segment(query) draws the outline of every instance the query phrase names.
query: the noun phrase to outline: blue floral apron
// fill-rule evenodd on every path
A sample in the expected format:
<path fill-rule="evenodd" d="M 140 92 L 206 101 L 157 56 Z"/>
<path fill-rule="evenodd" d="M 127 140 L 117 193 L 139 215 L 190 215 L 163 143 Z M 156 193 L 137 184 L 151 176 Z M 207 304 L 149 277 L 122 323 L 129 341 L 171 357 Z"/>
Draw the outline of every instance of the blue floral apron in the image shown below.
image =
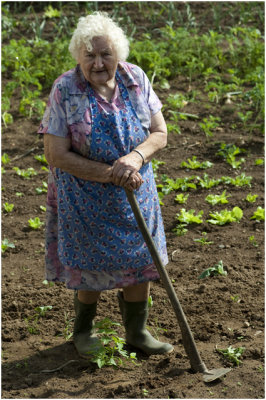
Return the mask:
<path fill-rule="evenodd" d="M 152 258 L 140 232 L 123 188 L 110 183 L 100 183 L 81 179 L 56 168 L 56 178 L 58 205 L 58 255 L 61 263 L 67 267 L 84 269 L 92 271 L 114 271 L 140 268 L 149 265 L 153 264 Z M 117 71 L 116 78 L 124 103 L 124 108 L 108 113 L 99 109 L 93 89 L 89 86 L 89 97 L 92 121 L 92 128 L 90 146 L 90 159 L 112 165 L 117 159 L 129 153 L 147 138 L 147 133 L 142 127 L 129 99 L 128 93 Z M 165 237 L 157 192 L 151 162 L 141 168 L 140 172 L 144 181 L 139 190 L 135 191 L 141 210 L 164 264 L 168 262 Z"/>

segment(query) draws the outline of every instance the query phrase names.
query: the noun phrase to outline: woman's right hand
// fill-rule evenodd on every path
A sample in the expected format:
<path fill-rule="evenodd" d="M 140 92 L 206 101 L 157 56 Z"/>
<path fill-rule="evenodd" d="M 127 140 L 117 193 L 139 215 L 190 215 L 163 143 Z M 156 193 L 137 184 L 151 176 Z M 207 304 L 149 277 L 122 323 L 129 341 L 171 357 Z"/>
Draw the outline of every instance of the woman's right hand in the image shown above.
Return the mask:
<path fill-rule="evenodd" d="M 124 172 L 124 174 L 118 185 L 126 188 L 132 191 L 134 190 L 138 190 L 139 188 L 142 184 L 144 182 L 140 173 L 136 171 L 131 171 L 129 170 Z M 114 176 L 111 182 L 117 185 L 117 179 L 114 179 Z"/>

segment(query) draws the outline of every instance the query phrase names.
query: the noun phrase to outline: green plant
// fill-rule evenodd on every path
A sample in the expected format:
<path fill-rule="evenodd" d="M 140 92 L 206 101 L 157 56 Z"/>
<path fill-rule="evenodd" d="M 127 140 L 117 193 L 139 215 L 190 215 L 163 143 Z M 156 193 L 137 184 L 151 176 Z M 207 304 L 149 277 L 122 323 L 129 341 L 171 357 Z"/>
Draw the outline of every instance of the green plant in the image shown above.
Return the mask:
<path fill-rule="evenodd" d="M 156 159 L 152 159 L 152 166 L 154 174 L 155 180 L 158 177 L 157 172 L 158 168 L 159 170 L 160 165 L 164 165 L 165 163 L 166 162 L 162 161 Z"/>
<path fill-rule="evenodd" d="M 35 168 L 29 168 L 26 170 L 21 169 L 17 167 L 13 167 L 13 170 L 15 170 L 17 175 L 25 179 L 29 179 L 33 176 L 37 175 L 37 172 L 33 169 Z"/>
<path fill-rule="evenodd" d="M 100 340 L 101 344 L 100 349 L 91 352 L 90 355 L 91 356 L 90 361 L 91 361 L 97 364 L 99 368 L 101 368 L 106 365 L 109 365 L 117 367 L 119 365 L 123 365 L 124 362 L 123 359 L 130 359 L 133 363 L 136 359 L 136 353 L 129 353 L 124 349 L 125 341 L 124 339 L 120 337 L 114 327 L 118 327 L 122 325 L 113 321 L 108 318 L 106 318 L 94 324 L 94 329 L 96 333 Z"/>
<path fill-rule="evenodd" d="M 41 222 L 39 218 L 40 217 L 35 217 L 33 220 L 32 218 L 28 220 L 29 226 L 31 228 L 35 230 L 40 229 L 43 224 L 44 226 L 44 222 Z"/>
<path fill-rule="evenodd" d="M 221 195 L 214 195 L 210 194 L 207 196 L 206 196 L 205 200 L 209 203 L 213 205 L 220 204 L 224 204 L 228 203 L 228 202 L 227 198 L 231 196 L 230 194 L 228 195 L 226 195 L 226 191 L 225 189 Z"/>
<path fill-rule="evenodd" d="M 174 180 L 170 178 L 166 175 L 162 175 L 161 178 L 164 184 L 163 185 L 159 185 L 156 187 L 160 187 L 162 191 L 165 195 L 169 194 L 171 191 L 175 190 L 175 191 L 179 190 L 186 191 L 190 188 L 196 189 L 196 184 L 191 181 L 193 181 L 195 177 L 194 176 L 182 178 L 178 178 Z"/>
<path fill-rule="evenodd" d="M 40 194 L 47 193 L 48 187 L 48 186 L 47 182 L 43 181 L 42 183 L 42 187 L 39 187 L 35 189 L 37 194 Z"/>
<path fill-rule="evenodd" d="M 174 227 L 172 231 L 178 236 L 183 236 L 187 233 L 188 229 L 186 229 L 187 225 L 187 224 L 177 224 L 175 228 Z"/>
<path fill-rule="evenodd" d="M 212 241 L 208 241 L 207 233 L 206 232 L 202 232 L 202 237 L 198 239 L 192 239 L 196 242 L 201 244 L 202 245 L 209 245 L 215 243 Z"/>
<path fill-rule="evenodd" d="M 182 162 L 180 166 L 183 168 L 193 169 L 205 169 L 209 168 L 213 166 L 213 163 L 209 162 L 210 161 L 205 161 L 201 162 L 197 161 L 197 157 L 193 155 L 192 160 L 188 158 L 187 162 Z"/>
<path fill-rule="evenodd" d="M 243 215 L 243 211 L 238 207 L 234 207 L 232 211 L 228 211 L 227 209 L 221 211 L 220 213 L 218 212 L 210 213 L 209 215 L 213 218 L 208 220 L 206 221 L 208 222 L 215 225 L 224 225 L 228 223 L 235 222 L 239 222 Z"/>
<path fill-rule="evenodd" d="M 40 207 L 41 211 L 46 212 L 46 210 L 47 210 L 45 206 L 40 205 Z"/>
<path fill-rule="evenodd" d="M 249 242 L 255 247 L 258 247 L 259 246 L 254 236 L 255 235 L 251 235 L 249 238 Z"/>
<path fill-rule="evenodd" d="M 193 209 L 186 211 L 186 209 L 182 208 L 179 214 L 177 212 L 176 217 L 176 219 L 182 223 L 188 224 L 192 224 L 194 223 L 198 224 L 203 223 L 202 217 L 203 213 L 202 209 L 197 215 L 194 215 L 195 211 Z"/>
<path fill-rule="evenodd" d="M 241 159 L 237 161 L 235 157 L 237 155 L 242 153 L 246 151 L 243 149 L 241 149 L 233 144 L 227 144 L 223 143 L 220 145 L 220 149 L 217 153 L 217 155 L 219 155 L 223 157 L 226 161 L 229 164 L 235 169 L 240 167 L 241 165 L 245 160 L 246 159 L 242 158 Z"/>
<path fill-rule="evenodd" d="M 9 240 L 5 238 L 5 239 L 2 240 L 1 245 L 1 252 L 4 253 L 10 248 L 15 248 L 15 244 L 11 242 L 9 242 Z"/>
<path fill-rule="evenodd" d="M 258 196 L 259 195 L 254 194 L 256 195 L 252 195 L 250 192 L 246 197 L 245 200 L 249 202 L 249 203 L 253 203 L 257 201 L 256 200 Z"/>
<path fill-rule="evenodd" d="M 258 166 L 264 165 L 264 159 L 256 159 L 255 161 L 255 165 Z"/>
<path fill-rule="evenodd" d="M 7 164 L 10 162 L 10 159 L 7 153 L 5 153 L 1 156 L 1 160 L 2 164 L 6 165 Z"/>
<path fill-rule="evenodd" d="M 149 392 L 147 389 L 143 388 L 142 391 L 142 393 L 144 397 L 148 396 Z"/>
<path fill-rule="evenodd" d="M 40 155 L 35 155 L 34 158 L 38 161 L 43 164 L 48 165 L 48 163 L 46 159 L 44 154 Z"/>
<path fill-rule="evenodd" d="M 14 204 L 11 204 L 6 202 L 5 204 L 4 202 L 4 210 L 8 213 L 12 212 L 13 208 L 14 208 Z"/>
<path fill-rule="evenodd" d="M 239 295 L 234 295 L 236 296 L 230 296 L 230 299 L 234 302 L 239 303 L 241 301 L 239 297 Z"/>
<path fill-rule="evenodd" d="M 185 204 L 187 202 L 189 195 L 190 194 L 186 194 L 186 195 L 182 193 L 181 194 L 177 194 L 175 198 L 175 201 L 180 204 Z"/>
<path fill-rule="evenodd" d="M 257 221 L 264 221 L 265 219 L 265 209 L 259 206 L 250 219 L 253 219 Z"/>
<path fill-rule="evenodd" d="M 209 178 L 208 174 L 204 173 L 203 178 L 197 176 L 197 182 L 202 188 L 209 189 L 220 184 L 221 182 L 221 180 L 219 179 L 215 179 Z"/>
<path fill-rule="evenodd" d="M 63 336 L 66 341 L 68 341 L 73 336 L 73 332 L 71 328 L 71 323 L 74 319 L 75 318 L 70 319 L 68 314 L 65 310 L 64 312 L 64 327 L 63 332 L 58 336 Z"/>
<path fill-rule="evenodd" d="M 240 359 L 245 350 L 245 348 L 243 347 L 234 348 L 231 346 L 227 347 L 229 348 L 223 349 L 219 349 L 217 348 L 216 350 L 225 357 L 228 361 L 237 366 L 239 366 L 242 362 Z"/>
<path fill-rule="evenodd" d="M 207 277 L 216 276 L 218 275 L 227 276 L 227 271 L 224 270 L 224 268 L 222 260 L 219 261 L 219 262 L 212 267 L 208 268 L 202 272 L 202 274 L 197 278 L 199 279 L 203 279 Z"/>
<path fill-rule="evenodd" d="M 252 178 L 251 176 L 246 176 L 245 173 L 241 173 L 243 174 L 236 176 L 236 178 L 229 177 L 229 176 L 226 177 L 222 176 L 220 182 L 222 182 L 226 184 L 230 184 L 234 186 L 238 186 L 241 187 L 246 185 L 250 187 Z"/>
<path fill-rule="evenodd" d="M 200 128 L 202 129 L 206 136 L 207 137 L 213 137 L 213 131 L 220 125 L 216 122 L 220 122 L 220 117 L 215 117 L 211 115 L 210 115 L 209 119 L 207 118 L 203 118 L 203 122 L 199 123 Z"/>
<path fill-rule="evenodd" d="M 36 334 L 40 331 L 39 330 L 38 326 L 40 318 L 45 317 L 45 316 L 47 312 L 48 311 L 52 309 L 52 306 L 40 306 L 35 308 L 35 314 L 32 316 L 31 316 L 24 318 L 25 324 L 26 322 L 27 329 L 30 334 Z"/>

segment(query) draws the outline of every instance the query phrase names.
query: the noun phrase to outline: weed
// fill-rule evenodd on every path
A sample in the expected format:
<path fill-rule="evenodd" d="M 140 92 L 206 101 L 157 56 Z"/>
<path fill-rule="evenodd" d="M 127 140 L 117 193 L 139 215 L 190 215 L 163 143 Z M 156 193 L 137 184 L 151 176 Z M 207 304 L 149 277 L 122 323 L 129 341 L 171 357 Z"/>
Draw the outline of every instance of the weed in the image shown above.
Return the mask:
<path fill-rule="evenodd" d="M 46 212 L 46 207 L 41 205 L 40 206 L 41 211 Z"/>
<path fill-rule="evenodd" d="M 58 336 L 63 336 L 66 341 L 68 341 L 73 335 L 72 329 L 71 326 L 72 321 L 73 323 L 74 318 L 70 319 L 69 320 L 69 315 L 65 310 L 64 313 L 64 327 L 63 332 Z"/>
<path fill-rule="evenodd" d="M 219 262 L 212 267 L 208 268 L 202 272 L 202 274 L 197 278 L 199 279 L 203 279 L 207 277 L 216 276 L 218 275 L 227 276 L 227 271 L 224 270 L 223 263 L 221 259 Z"/>
<path fill-rule="evenodd" d="M 148 396 L 149 392 L 147 389 L 143 388 L 142 391 L 142 393 L 144 397 Z"/>
<path fill-rule="evenodd" d="M 250 219 L 253 219 L 257 221 L 264 221 L 265 219 L 265 209 L 259 206 Z"/>
<path fill-rule="evenodd" d="M 17 192 L 14 194 L 18 197 L 23 197 L 24 195 L 25 194 L 21 192 Z"/>
<path fill-rule="evenodd" d="M 199 125 L 207 137 L 213 137 L 213 131 L 220 125 L 216 122 L 220 122 L 220 117 L 215 117 L 211 115 L 210 115 L 209 119 L 207 118 L 203 118 L 203 122 L 199 123 Z"/>
<path fill-rule="evenodd" d="M 188 229 L 186 229 L 187 225 L 188 224 L 177 224 L 175 228 L 172 231 L 178 236 L 183 236 L 187 233 Z"/>
<path fill-rule="evenodd" d="M 206 232 L 202 232 L 202 237 L 198 239 L 192 239 L 196 242 L 201 244 L 202 245 L 209 245 L 215 243 L 212 241 L 208 241 L 207 233 Z"/>
<path fill-rule="evenodd" d="M 26 322 L 27 329 L 30 334 L 38 334 L 39 330 L 38 326 L 40 318 L 45 317 L 45 316 L 47 312 L 48 311 L 52 309 L 52 306 L 40 306 L 35 308 L 35 314 L 26 318 L 24 318 L 25 324 Z"/>
<path fill-rule="evenodd" d="M 101 368 L 106 365 L 110 365 L 116 367 L 119 365 L 123 365 L 124 363 L 123 359 L 128 359 L 135 363 L 136 357 L 136 353 L 129 353 L 124 349 L 125 341 L 123 338 L 119 337 L 117 332 L 114 328 L 122 325 L 113 321 L 108 318 L 106 318 L 94 324 L 94 329 L 101 342 L 101 345 L 99 350 L 92 351 L 90 354 L 91 356 L 91 361 L 97 364 L 99 368 Z"/>
<path fill-rule="evenodd" d="M 35 230 L 40 229 L 43 224 L 44 226 L 44 222 L 41 222 L 39 218 L 40 217 L 35 217 L 33 220 L 32 218 L 28 220 L 29 227 Z"/>
<path fill-rule="evenodd" d="M 217 153 L 217 155 L 219 155 L 223 157 L 229 165 L 230 165 L 235 169 L 240 167 L 241 165 L 245 160 L 246 159 L 242 158 L 241 159 L 237 161 L 235 157 L 237 155 L 242 153 L 246 151 L 236 146 L 235 145 L 222 143 L 220 146 L 220 149 Z"/>
<path fill-rule="evenodd" d="M 255 235 L 251 235 L 249 238 L 249 242 L 255 247 L 258 247 L 259 246 L 254 236 Z"/>
<path fill-rule="evenodd" d="M 49 281 L 45 280 L 42 282 L 42 283 L 47 286 L 50 287 L 54 286 L 54 282 Z"/>
<path fill-rule="evenodd" d="M 236 296 L 230 296 L 230 298 L 233 302 L 240 303 L 241 299 L 240 301 L 239 295 L 234 295 Z"/>
<path fill-rule="evenodd" d="M 232 211 L 228 211 L 227 209 L 221 211 L 220 213 L 218 212 L 210 213 L 209 215 L 213 218 L 208 220 L 206 221 L 208 222 L 215 225 L 224 225 L 228 223 L 235 222 L 239 222 L 243 215 L 243 211 L 238 207 L 234 207 Z"/>
<path fill-rule="evenodd" d="M 243 347 L 234 348 L 231 346 L 230 346 L 226 349 L 216 349 L 217 351 L 218 352 L 224 356 L 227 360 L 237 366 L 239 366 L 242 362 L 240 359 L 241 356 L 245 350 L 245 348 Z"/>
<path fill-rule="evenodd" d="M 205 200 L 209 203 L 213 205 L 220 204 L 224 204 L 228 203 L 228 202 L 227 198 L 231 196 L 232 195 L 226 195 L 226 190 L 220 195 L 214 195 L 210 194 L 207 196 L 206 196 Z"/>
<path fill-rule="evenodd" d="M 193 169 L 205 169 L 209 168 L 213 166 L 213 163 L 209 162 L 210 161 L 205 161 L 201 162 L 197 161 L 197 157 L 193 155 L 192 160 L 188 158 L 187 162 L 182 162 L 180 166 L 183 168 Z"/>

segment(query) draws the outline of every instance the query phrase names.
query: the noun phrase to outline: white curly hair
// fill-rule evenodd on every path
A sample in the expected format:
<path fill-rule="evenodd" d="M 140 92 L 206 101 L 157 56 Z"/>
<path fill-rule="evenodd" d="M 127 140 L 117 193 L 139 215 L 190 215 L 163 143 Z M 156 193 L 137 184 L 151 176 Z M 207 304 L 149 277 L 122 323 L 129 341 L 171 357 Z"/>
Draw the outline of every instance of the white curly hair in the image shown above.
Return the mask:
<path fill-rule="evenodd" d="M 77 26 L 72 36 L 69 46 L 69 50 L 73 58 L 78 61 L 80 49 L 84 43 L 89 52 L 92 50 L 92 46 L 91 42 L 94 37 L 106 37 L 110 42 L 112 47 L 116 52 L 119 61 L 124 61 L 127 59 L 129 52 L 129 42 L 125 34 L 121 28 L 109 17 L 107 13 L 103 12 L 95 12 L 85 17 L 80 17 Z"/>

